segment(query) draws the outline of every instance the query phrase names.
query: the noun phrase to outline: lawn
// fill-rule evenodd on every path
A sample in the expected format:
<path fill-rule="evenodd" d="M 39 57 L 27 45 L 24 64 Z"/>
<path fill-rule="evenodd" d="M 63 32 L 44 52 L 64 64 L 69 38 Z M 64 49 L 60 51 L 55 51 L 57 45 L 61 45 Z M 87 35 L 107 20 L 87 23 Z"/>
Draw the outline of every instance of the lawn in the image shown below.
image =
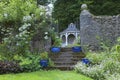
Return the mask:
<path fill-rule="evenodd" d="M 0 75 L 0 80 L 93 80 L 83 75 L 77 74 L 76 72 L 72 71 L 62 71 L 54 70 L 52 71 L 40 71 L 28 73 L 24 73 L 14 74 L 8 74 Z"/>

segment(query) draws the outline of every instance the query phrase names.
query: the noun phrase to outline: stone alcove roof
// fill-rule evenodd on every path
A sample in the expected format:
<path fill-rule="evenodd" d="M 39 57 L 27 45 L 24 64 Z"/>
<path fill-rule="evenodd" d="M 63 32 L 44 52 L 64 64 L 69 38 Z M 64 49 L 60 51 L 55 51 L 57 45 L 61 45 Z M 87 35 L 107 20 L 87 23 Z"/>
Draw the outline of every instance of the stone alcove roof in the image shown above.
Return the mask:
<path fill-rule="evenodd" d="M 59 33 L 62 34 L 63 34 L 71 32 L 79 32 L 81 31 L 77 29 L 75 24 L 71 23 L 68 25 L 68 28 L 61 32 Z"/>

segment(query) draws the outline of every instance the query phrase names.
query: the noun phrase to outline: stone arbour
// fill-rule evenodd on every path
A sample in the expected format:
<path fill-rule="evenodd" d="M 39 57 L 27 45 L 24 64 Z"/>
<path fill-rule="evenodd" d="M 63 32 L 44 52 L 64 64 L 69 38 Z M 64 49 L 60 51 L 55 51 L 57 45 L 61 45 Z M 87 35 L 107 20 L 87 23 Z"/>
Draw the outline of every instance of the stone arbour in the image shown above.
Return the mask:
<path fill-rule="evenodd" d="M 71 23 L 67 26 L 69 27 L 62 32 L 60 32 L 60 38 L 62 39 L 64 35 L 65 37 L 65 45 L 63 46 L 66 46 L 71 43 L 68 43 L 69 35 L 73 34 L 72 35 L 76 38 L 74 39 L 78 39 L 80 32 L 76 27 L 76 25 L 72 23 Z M 74 40 L 73 38 L 72 40 Z M 64 43 L 63 42 L 63 44 L 64 44 Z"/>
<path fill-rule="evenodd" d="M 101 41 L 103 43 L 107 43 L 104 45 L 108 45 L 111 46 L 115 44 L 116 42 L 116 40 L 119 36 L 120 38 L 120 15 L 112 16 L 95 16 L 90 13 L 87 9 L 87 5 L 85 4 L 83 4 L 82 7 L 81 5 L 82 11 L 80 15 L 80 35 L 81 45 L 84 51 L 88 49 L 89 50 L 94 50 L 92 51 L 99 50 L 100 48 Z"/>

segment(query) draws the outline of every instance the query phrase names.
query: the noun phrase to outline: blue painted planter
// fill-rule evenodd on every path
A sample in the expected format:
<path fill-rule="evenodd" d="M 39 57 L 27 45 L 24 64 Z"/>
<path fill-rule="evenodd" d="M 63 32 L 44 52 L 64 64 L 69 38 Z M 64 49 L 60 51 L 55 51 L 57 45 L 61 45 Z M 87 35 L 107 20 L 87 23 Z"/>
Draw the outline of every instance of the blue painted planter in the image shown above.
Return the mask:
<path fill-rule="evenodd" d="M 86 64 L 90 64 L 90 60 L 86 58 L 83 58 L 82 61 L 82 63 Z"/>
<path fill-rule="evenodd" d="M 48 60 L 40 60 L 40 63 L 41 67 L 47 67 L 48 65 Z"/>
<path fill-rule="evenodd" d="M 75 52 L 82 52 L 82 50 L 80 46 L 74 46 L 76 47 L 72 47 L 72 51 Z"/>
<path fill-rule="evenodd" d="M 61 49 L 60 47 L 52 47 L 51 50 L 51 52 L 55 53 L 59 53 Z"/>

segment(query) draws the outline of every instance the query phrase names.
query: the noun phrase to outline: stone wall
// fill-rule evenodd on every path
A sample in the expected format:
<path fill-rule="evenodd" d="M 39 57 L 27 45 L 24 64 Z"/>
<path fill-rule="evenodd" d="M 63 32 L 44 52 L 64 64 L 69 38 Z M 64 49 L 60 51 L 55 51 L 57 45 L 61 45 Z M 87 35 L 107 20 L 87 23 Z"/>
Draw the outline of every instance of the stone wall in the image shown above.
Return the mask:
<path fill-rule="evenodd" d="M 115 44 L 116 42 L 116 40 L 119 36 L 120 38 L 120 15 L 112 16 L 95 16 L 90 13 L 87 9 L 87 5 L 83 4 L 82 7 L 83 10 L 82 11 L 80 15 L 80 32 L 81 46 L 83 47 L 83 51 L 84 50 L 88 49 L 93 51 L 101 49 L 100 48 L 101 43 L 104 43 L 106 45 L 111 46 Z"/>
<path fill-rule="evenodd" d="M 42 31 L 39 32 L 35 35 L 34 36 L 30 43 L 31 45 L 31 49 L 30 47 L 31 51 L 32 52 L 36 52 L 49 51 L 51 46 L 51 38 L 50 37 L 46 40 L 44 39 L 45 35 L 44 32 L 40 32 Z"/>

